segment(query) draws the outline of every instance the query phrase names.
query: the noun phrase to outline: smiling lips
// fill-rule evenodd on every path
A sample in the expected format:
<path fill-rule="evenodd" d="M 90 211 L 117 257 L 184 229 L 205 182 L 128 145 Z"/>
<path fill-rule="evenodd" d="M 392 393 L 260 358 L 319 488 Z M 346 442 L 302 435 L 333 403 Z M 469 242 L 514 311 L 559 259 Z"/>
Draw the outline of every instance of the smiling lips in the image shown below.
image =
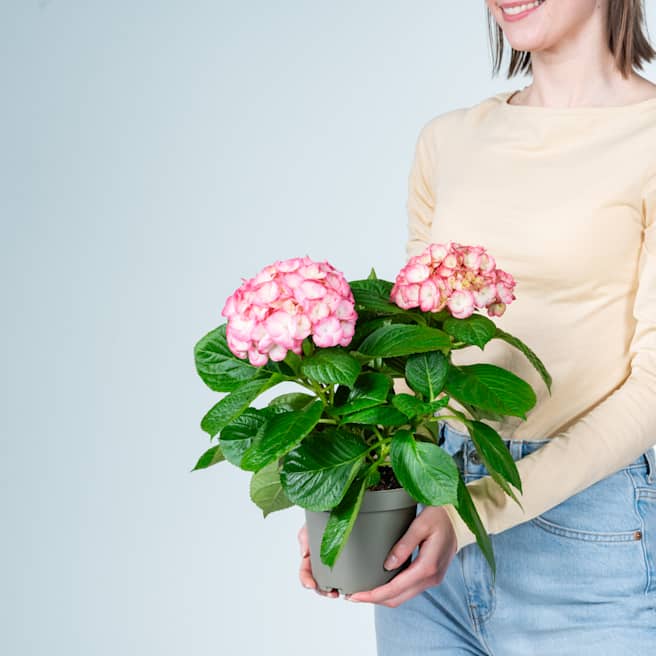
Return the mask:
<path fill-rule="evenodd" d="M 542 4 L 546 1 L 544 0 L 536 0 L 532 2 L 513 2 L 501 4 L 500 6 L 505 19 L 511 21 L 521 19 L 530 14 Z"/>

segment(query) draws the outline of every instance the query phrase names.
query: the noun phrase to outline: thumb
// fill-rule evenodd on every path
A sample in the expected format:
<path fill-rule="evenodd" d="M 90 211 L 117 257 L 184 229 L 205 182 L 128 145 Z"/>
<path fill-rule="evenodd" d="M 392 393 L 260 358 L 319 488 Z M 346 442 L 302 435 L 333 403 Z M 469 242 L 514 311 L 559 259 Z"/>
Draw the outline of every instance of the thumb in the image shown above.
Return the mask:
<path fill-rule="evenodd" d="M 384 569 L 389 570 L 395 569 L 405 562 L 412 553 L 416 546 L 427 537 L 427 532 L 421 521 L 417 517 L 397 543 L 391 549 L 383 565 Z"/>

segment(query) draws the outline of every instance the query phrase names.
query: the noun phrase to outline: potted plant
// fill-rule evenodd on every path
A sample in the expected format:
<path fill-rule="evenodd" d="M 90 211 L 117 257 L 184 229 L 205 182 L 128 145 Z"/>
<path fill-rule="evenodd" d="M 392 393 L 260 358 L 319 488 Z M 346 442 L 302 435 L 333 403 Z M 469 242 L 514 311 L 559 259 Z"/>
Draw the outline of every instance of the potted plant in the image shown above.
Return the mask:
<path fill-rule="evenodd" d="M 515 298 L 513 277 L 500 269 L 484 248 L 453 243 L 431 245 L 404 266 L 394 283 L 377 278 L 373 270 L 368 278 L 349 282 L 332 265 L 305 257 L 276 262 L 242 284 L 226 302 L 222 313 L 227 320 L 200 339 L 194 348 L 197 373 L 212 390 L 226 394 L 202 417 L 201 428 L 218 441 L 202 454 L 193 470 L 203 469 L 225 460 L 251 473 L 250 496 L 265 515 L 295 505 L 305 508 L 313 574 L 321 588 L 350 593 L 382 585 L 403 568 L 388 572 L 383 567 L 384 558 L 415 517 L 417 502 L 427 505 L 453 504 L 476 538 L 494 574 L 496 570 L 491 542 L 452 457 L 438 445 L 438 419 L 453 417 L 464 423 L 490 476 L 519 504 L 511 485 L 521 492 L 522 486 L 515 463 L 499 434 L 483 420 L 512 415 L 524 419 L 537 400 L 531 386 L 512 372 L 491 364 L 453 365 L 451 352 L 475 345 L 482 350 L 491 339 L 502 339 L 521 351 L 536 368 L 550 391 L 551 379 L 542 362 L 521 340 L 499 329 L 489 317 L 500 316 Z M 259 396 L 282 382 L 294 382 L 299 390 L 278 395 L 262 408 L 254 405 Z M 453 398 L 466 412 L 448 405 Z M 401 381 L 408 392 L 396 391 Z"/>

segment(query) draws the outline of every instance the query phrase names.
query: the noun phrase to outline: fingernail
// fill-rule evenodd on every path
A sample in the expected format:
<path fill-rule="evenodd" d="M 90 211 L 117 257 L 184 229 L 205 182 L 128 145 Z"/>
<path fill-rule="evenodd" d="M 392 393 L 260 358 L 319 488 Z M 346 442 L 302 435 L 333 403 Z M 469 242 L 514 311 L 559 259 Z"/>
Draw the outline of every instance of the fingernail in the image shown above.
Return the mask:
<path fill-rule="evenodd" d="M 392 554 L 388 557 L 384 563 L 384 569 L 389 570 L 393 570 L 398 560 L 397 556 Z"/>
<path fill-rule="evenodd" d="M 308 589 L 314 589 L 312 588 L 315 587 L 308 583 L 303 583 L 304 587 Z"/>
<path fill-rule="evenodd" d="M 354 603 L 359 603 L 360 600 L 352 598 L 351 596 L 347 595 L 345 595 L 345 599 Z"/>

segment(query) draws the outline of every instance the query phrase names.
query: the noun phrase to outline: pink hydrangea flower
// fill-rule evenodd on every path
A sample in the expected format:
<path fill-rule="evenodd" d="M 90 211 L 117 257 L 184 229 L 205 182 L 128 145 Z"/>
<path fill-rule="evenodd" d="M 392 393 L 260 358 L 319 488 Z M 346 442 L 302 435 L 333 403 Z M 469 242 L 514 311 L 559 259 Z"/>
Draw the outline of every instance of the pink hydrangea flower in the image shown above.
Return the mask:
<path fill-rule="evenodd" d="M 423 251 L 409 260 L 397 276 L 391 295 L 391 300 L 404 310 L 419 307 L 422 311 L 438 312 L 445 308 L 456 318 L 467 318 L 477 309 L 486 309 L 488 316 L 501 316 L 509 303 L 516 299 L 514 294 L 515 280 L 509 273 L 497 268 L 494 258 L 481 246 L 468 246 L 451 241 L 446 244 L 431 244 Z"/>
<path fill-rule="evenodd" d="M 228 319 L 226 334 L 228 346 L 237 357 L 248 360 L 254 366 L 264 366 L 269 360 L 282 361 L 290 350 L 300 355 L 303 340 L 310 335 L 318 347 L 347 346 L 353 337 L 357 318 L 353 294 L 344 276 L 327 262 L 316 262 L 307 257 L 278 261 L 266 267 L 254 277 L 245 281 L 226 301 L 221 314 Z"/>

